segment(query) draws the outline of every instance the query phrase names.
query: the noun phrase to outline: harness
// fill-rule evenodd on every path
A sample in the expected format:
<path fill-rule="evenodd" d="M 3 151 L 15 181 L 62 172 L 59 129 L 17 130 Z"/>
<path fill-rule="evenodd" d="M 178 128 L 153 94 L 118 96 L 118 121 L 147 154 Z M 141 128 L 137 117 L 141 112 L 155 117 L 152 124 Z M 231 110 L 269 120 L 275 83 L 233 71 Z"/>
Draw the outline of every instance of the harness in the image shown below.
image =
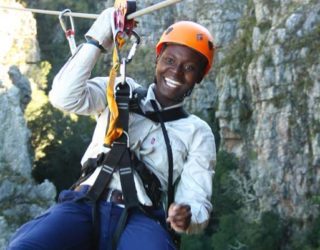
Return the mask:
<path fill-rule="evenodd" d="M 100 219 L 98 203 L 104 191 L 108 187 L 113 175 L 117 170 L 119 173 L 125 206 L 121 216 L 113 238 L 113 248 L 116 249 L 117 243 L 126 224 L 127 219 L 131 211 L 138 209 L 151 218 L 157 220 L 152 214 L 149 207 L 145 207 L 139 203 L 133 177 L 133 171 L 137 172 L 143 182 L 146 193 L 153 203 L 151 210 L 161 206 L 161 199 L 162 193 L 161 184 L 157 177 L 131 152 L 129 147 L 128 122 L 130 112 L 134 112 L 160 124 L 165 141 L 167 150 L 168 162 L 168 179 L 167 210 L 174 199 L 173 170 L 173 156 L 169 138 L 164 123 L 188 117 L 188 113 L 181 107 L 160 111 L 153 99 L 151 103 L 155 112 L 144 113 L 141 109 L 139 105 L 141 101 L 147 94 L 147 89 L 142 87 L 137 88 L 131 93 L 130 85 L 125 82 L 124 84 L 119 83 L 116 88 L 116 102 L 119 109 L 119 119 L 117 125 L 123 129 L 122 135 L 113 142 L 109 153 L 102 153 L 96 158 L 90 158 L 83 164 L 81 177 L 73 186 L 77 186 L 91 175 L 97 167 L 101 167 L 101 170 L 95 182 L 86 194 L 85 199 L 91 203 L 93 211 L 94 239 L 94 243 L 98 245 L 99 239 L 99 226 Z M 167 225 L 162 225 L 169 231 L 176 246 L 179 247 L 180 239 Z"/>

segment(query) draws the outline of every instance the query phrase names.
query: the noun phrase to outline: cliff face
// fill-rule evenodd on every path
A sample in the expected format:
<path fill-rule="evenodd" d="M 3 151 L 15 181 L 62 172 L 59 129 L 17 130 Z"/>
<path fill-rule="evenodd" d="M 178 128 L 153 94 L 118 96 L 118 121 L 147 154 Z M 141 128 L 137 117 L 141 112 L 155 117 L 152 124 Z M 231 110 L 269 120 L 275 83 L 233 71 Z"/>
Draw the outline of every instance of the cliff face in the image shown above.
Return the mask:
<path fill-rule="evenodd" d="M 160 32 L 166 24 L 175 20 L 190 19 L 205 25 L 213 34 L 217 48 L 215 64 L 212 71 L 202 84 L 195 89 L 193 95 L 186 103 L 189 110 L 201 114 L 209 119 L 213 117 L 219 125 L 221 141 L 220 149 L 234 154 L 240 161 L 239 169 L 231 175 L 239 185 L 238 191 L 245 201 L 247 214 L 250 220 L 256 219 L 264 211 L 275 211 L 285 218 L 294 218 L 302 221 L 305 225 L 317 215 L 319 210 L 319 203 L 313 202 L 319 198 L 320 178 L 320 73 L 319 49 L 320 45 L 320 5 L 318 1 L 286 0 L 257 0 L 225 1 L 221 0 L 195 1 L 186 0 L 174 7 L 154 25 L 151 21 L 157 18 L 142 18 L 142 25 L 148 34 L 153 26 Z M 160 34 L 154 34 L 149 39 L 155 43 Z"/>
<path fill-rule="evenodd" d="M 31 177 L 32 161 L 30 143 L 30 137 L 31 133 L 27 127 L 23 112 L 20 105 L 21 99 L 21 88 L 14 86 L 9 78 L 8 73 L 11 65 L 16 65 L 25 72 L 32 68 L 27 63 L 33 62 L 39 58 L 39 51 L 36 39 L 36 24 L 31 14 L 27 13 L 16 15 L 6 11 L 0 10 L 0 16 L 1 20 L 0 25 L 1 48 L 0 53 L 1 64 L 0 69 L 0 80 L 1 84 L 0 89 L 0 249 L 5 249 L 6 242 L 19 225 L 27 220 L 40 214 L 51 204 L 53 204 L 55 196 L 55 188 L 52 183 L 46 181 L 39 185 L 34 182 Z M 0 4 L 8 4 L 16 6 L 21 6 L 12 1 L 0 1 Z M 21 77 L 14 80 L 24 79 L 25 83 L 25 77 Z"/>
<path fill-rule="evenodd" d="M 22 223 L 40 214 L 51 204 L 53 204 L 55 196 L 55 188 L 52 183 L 46 181 L 39 185 L 34 182 L 31 177 L 31 170 L 32 166 L 30 152 L 30 132 L 27 127 L 20 105 L 19 89 L 15 87 L 8 89 L 0 88 L 0 105 L 1 109 L 0 116 L 0 197 L 0 249 L 5 249 L 5 245 L 8 239 L 18 226 Z"/>
<path fill-rule="evenodd" d="M 188 109 L 210 119 L 215 118 L 215 122 L 219 124 L 221 141 L 220 149 L 235 154 L 240 163 L 239 169 L 231 175 L 239 184 L 239 191 L 245 202 L 249 219 L 256 219 L 262 211 L 275 211 L 285 218 L 295 218 L 305 222 L 318 214 L 319 206 L 314 201 L 319 197 L 320 179 L 320 73 L 319 49 L 320 45 L 320 5 L 318 1 L 296 0 L 233 0 L 229 1 L 219 0 L 196 1 L 186 0 L 171 8 L 141 19 L 141 35 L 153 33 L 146 40 L 155 44 L 164 27 L 173 21 L 186 19 L 196 21 L 206 26 L 213 34 L 217 48 L 214 68 L 202 84 L 196 87 L 192 96 L 186 103 Z"/>
<path fill-rule="evenodd" d="M 306 221 L 316 215 L 318 210 L 318 205 L 314 204 L 314 200 L 319 194 L 320 165 L 319 156 L 319 111 L 320 104 L 319 93 L 319 74 L 320 64 L 319 57 L 320 19 L 320 4 L 312 1 L 254 1 L 248 3 L 243 16 L 240 21 L 234 40 L 222 49 L 216 69 L 215 84 L 218 92 L 216 116 L 219 120 L 222 143 L 221 148 L 236 154 L 242 163 L 239 172 L 233 176 L 240 181 L 240 190 L 246 200 L 252 217 L 263 211 L 274 210 L 280 213 L 284 217 L 292 217 Z"/>

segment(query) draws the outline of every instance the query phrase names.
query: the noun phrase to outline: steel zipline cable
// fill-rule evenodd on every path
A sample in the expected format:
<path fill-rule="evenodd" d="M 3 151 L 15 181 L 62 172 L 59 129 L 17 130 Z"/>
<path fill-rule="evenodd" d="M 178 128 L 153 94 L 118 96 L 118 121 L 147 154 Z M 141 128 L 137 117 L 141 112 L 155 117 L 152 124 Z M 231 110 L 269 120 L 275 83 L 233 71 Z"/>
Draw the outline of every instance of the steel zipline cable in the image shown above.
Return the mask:
<path fill-rule="evenodd" d="M 133 19 L 152 12 L 157 10 L 177 3 L 183 0 L 166 0 L 164 1 L 163 1 L 153 5 L 137 11 L 127 16 L 127 20 Z M 0 5 L 0 9 L 13 10 L 20 11 L 24 11 L 41 14 L 52 15 L 58 15 L 58 17 L 61 13 L 61 11 L 56 11 L 39 9 L 31 8 L 24 8 L 14 7 L 10 6 Z M 77 17 L 80 18 L 95 19 L 99 16 L 98 14 L 80 13 L 74 12 L 70 12 L 65 14 L 65 16 Z"/>

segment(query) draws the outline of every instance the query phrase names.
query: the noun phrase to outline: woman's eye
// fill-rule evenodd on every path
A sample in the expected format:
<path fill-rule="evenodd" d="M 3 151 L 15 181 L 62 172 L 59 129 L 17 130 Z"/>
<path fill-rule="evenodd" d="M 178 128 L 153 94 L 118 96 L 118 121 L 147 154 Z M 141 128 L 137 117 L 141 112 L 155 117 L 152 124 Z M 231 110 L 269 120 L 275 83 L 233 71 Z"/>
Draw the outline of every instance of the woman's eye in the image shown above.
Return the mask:
<path fill-rule="evenodd" d="M 184 70 L 186 72 L 191 72 L 195 71 L 195 66 L 193 65 L 185 65 Z"/>
<path fill-rule="evenodd" d="M 174 63 L 174 62 L 173 58 L 167 57 L 165 58 L 164 58 L 166 63 L 170 65 L 173 65 Z"/>

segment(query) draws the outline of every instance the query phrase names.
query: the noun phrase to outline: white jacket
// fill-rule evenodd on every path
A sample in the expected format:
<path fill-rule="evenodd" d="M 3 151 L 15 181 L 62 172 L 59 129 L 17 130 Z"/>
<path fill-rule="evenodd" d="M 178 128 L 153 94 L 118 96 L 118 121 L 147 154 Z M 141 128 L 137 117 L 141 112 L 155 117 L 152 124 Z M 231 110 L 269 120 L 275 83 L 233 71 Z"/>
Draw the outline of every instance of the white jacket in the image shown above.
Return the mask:
<path fill-rule="evenodd" d="M 191 224 L 187 231 L 189 233 L 195 233 L 200 231 L 207 225 L 212 209 L 211 203 L 213 170 L 216 158 L 214 136 L 209 126 L 197 116 L 191 115 L 186 118 L 165 123 L 172 147 L 174 168 L 173 175 L 174 182 L 180 176 L 181 178 L 175 193 L 175 202 L 189 204 L 191 208 L 192 215 Z M 105 92 L 108 78 L 100 77 L 89 79 L 93 68 L 100 54 L 100 50 L 91 44 L 84 44 L 77 52 L 64 66 L 56 76 L 53 82 L 52 89 L 49 94 L 50 101 L 56 107 L 62 110 L 82 115 L 99 115 L 92 140 L 82 159 L 82 164 L 89 158 L 94 158 L 102 152 L 109 151 L 103 145 L 108 119 L 108 112 Z M 168 170 L 168 163 L 166 146 L 160 125 L 138 114 L 130 113 L 129 120 L 129 126 L 130 148 L 157 176 L 161 182 L 163 190 L 167 190 Z M 146 206 L 152 204 L 145 192 L 139 177 L 135 174 L 135 183 L 139 201 Z M 154 111 L 149 100 L 156 99 L 153 90 L 155 84 L 150 84 L 146 98 L 142 102 L 141 107 L 143 111 Z M 110 186 L 121 190 L 119 175 L 115 172 Z M 92 176 L 82 184 L 93 185 L 100 169 L 96 169 Z M 141 86 L 129 77 L 126 81 L 134 88 Z M 183 105 L 181 103 L 173 107 Z"/>

